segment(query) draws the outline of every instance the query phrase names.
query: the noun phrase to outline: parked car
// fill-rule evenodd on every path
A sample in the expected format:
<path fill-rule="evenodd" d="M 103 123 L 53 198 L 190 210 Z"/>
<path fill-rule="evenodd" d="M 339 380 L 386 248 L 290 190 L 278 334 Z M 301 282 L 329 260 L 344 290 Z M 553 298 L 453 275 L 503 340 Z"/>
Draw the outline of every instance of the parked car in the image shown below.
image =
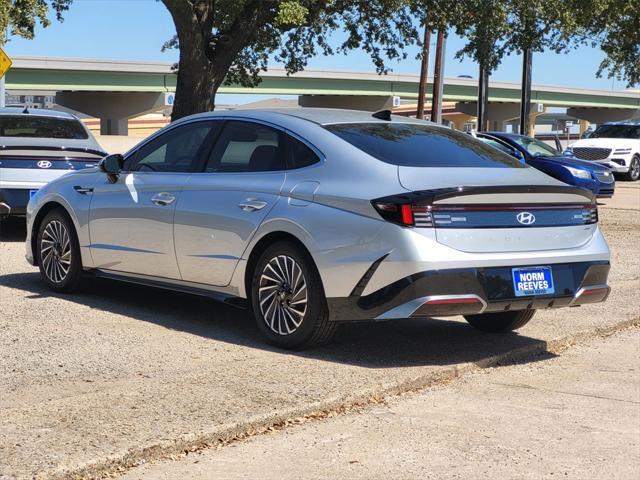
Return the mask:
<path fill-rule="evenodd" d="M 564 156 L 561 152 L 541 141 L 524 135 L 501 132 L 483 132 L 475 135 L 480 139 L 524 161 L 528 164 L 550 176 L 570 185 L 585 188 L 593 192 L 598 198 L 609 198 L 613 196 L 615 189 L 615 178 L 608 167 Z"/>
<path fill-rule="evenodd" d="M 640 120 L 629 120 L 618 122 L 611 122 L 603 124 L 590 134 L 588 138 L 578 140 L 565 150 L 565 155 L 609 167 L 624 180 L 635 181 L 640 180 Z"/>
<path fill-rule="evenodd" d="M 604 301 L 608 295 L 609 250 L 597 224 L 597 207 L 591 192 L 564 184 L 467 135 L 442 126 L 390 114 L 324 109 L 286 109 L 204 113 L 176 121 L 133 148 L 126 156 L 107 155 L 98 168 L 82 170 L 57 179 L 38 191 L 28 204 L 27 260 L 39 267 L 43 279 L 54 292 L 73 292 L 84 273 L 218 298 L 235 305 L 250 306 L 262 335 L 275 346 L 301 348 L 328 341 L 342 321 L 462 315 L 474 326 L 488 332 L 512 331 L 526 324 L 538 309 L 564 307 Z"/>
<path fill-rule="evenodd" d="M 49 110 L 32 110 L 17 108 L 0 108 L 0 218 L 12 215 L 25 215 L 27 204 L 31 196 L 47 183 L 70 171 L 96 166 L 101 158 L 106 155 L 84 124 L 71 114 Z"/>

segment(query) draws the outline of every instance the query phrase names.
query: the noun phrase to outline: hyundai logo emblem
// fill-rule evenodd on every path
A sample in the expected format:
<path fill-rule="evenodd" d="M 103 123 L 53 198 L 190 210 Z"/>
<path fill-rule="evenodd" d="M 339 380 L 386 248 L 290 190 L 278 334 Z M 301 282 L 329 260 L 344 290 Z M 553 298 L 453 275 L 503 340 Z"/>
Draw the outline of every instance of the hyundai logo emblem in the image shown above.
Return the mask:
<path fill-rule="evenodd" d="M 516 218 L 519 223 L 523 225 L 532 225 L 536 220 L 535 216 L 532 213 L 528 212 L 521 212 L 517 214 Z"/>
<path fill-rule="evenodd" d="M 38 167 L 44 169 L 49 168 L 53 165 L 52 164 L 50 161 L 42 160 L 43 161 L 38 161 L 37 164 Z"/>

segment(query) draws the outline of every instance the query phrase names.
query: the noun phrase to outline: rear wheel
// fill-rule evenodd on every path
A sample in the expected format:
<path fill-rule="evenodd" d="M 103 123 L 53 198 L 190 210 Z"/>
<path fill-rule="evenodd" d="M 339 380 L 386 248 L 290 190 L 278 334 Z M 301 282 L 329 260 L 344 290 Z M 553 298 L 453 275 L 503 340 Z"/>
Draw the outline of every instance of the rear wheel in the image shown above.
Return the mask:
<path fill-rule="evenodd" d="M 622 177 L 626 180 L 631 181 L 637 181 L 640 177 L 640 156 L 635 155 L 632 159 L 629 169 L 629 171 Z"/>
<path fill-rule="evenodd" d="M 299 349 L 312 347 L 329 341 L 337 328 L 336 323 L 329 320 L 328 306 L 319 274 L 309 255 L 292 242 L 282 241 L 269 246 L 261 256 L 256 265 L 252 278 L 251 291 L 253 311 L 259 329 L 269 342 L 279 347 L 289 349 Z"/>
<path fill-rule="evenodd" d="M 36 250 L 40 272 L 43 278 L 50 288 L 58 292 L 70 293 L 76 289 L 82 273 L 82 269 L 79 244 L 73 224 L 67 215 L 59 210 L 53 210 L 47 214 L 40 225 L 37 235 Z"/>
<path fill-rule="evenodd" d="M 516 311 L 489 313 L 476 315 L 468 315 L 464 317 L 470 325 L 484 332 L 495 333 L 507 332 L 519 329 L 529 322 L 535 313 L 535 310 L 524 310 L 520 311 Z"/>

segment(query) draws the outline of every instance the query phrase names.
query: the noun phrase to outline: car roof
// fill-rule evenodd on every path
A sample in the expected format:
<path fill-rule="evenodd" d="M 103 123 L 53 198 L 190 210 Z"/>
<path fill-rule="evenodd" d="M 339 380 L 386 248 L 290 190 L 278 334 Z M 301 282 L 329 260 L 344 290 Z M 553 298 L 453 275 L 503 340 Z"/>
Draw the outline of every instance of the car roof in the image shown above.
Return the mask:
<path fill-rule="evenodd" d="M 0 115 L 19 115 L 30 116 L 45 117 L 67 119 L 77 119 L 75 116 L 67 112 L 45 109 L 32 108 L 32 109 L 17 107 L 5 107 L 0 109 Z"/>
<path fill-rule="evenodd" d="M 485 132 L 478 132 L 478 134 L 485 134 L 493 136 L 503 137 L 514 138 L 532 138 L 525 135 L 514 133 L 495 131 L 487 131 Z"/>
<path fill-rule="evenodd" d="M 340 123 L 389 123 L 389 121 L 377 118 L 372 115 L 375 112 L 343 109 L 305 107 L 300 107 L 298 108 L 249 109 L 225 110 L 211 112 L 207 112 L 186 117 L 183 119 L 226 117 L 236 117 L 253 118 L 265 120 L 276 120 L 283 117 L 292 117 L 308 121 L 320 125 L 326 125 Z M 397 115 L 391 115 L 391 122 L 396 123 L 405 123 L 422 124 L 427 123 L 434 125 L 433 123 Z"/>

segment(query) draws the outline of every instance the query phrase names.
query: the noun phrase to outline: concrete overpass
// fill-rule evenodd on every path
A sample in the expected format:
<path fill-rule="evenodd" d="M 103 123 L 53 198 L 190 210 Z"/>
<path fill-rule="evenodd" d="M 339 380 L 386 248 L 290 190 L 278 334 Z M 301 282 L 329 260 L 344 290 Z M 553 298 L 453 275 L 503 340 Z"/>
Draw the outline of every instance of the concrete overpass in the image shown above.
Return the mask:
<path fill-rule="evenodd" d="M 143 113 L 160 109 L 165 105 L 165 93 L 175 91 L 176 79 L 169 63 L 156 62 L 27 57 L 13 57 L 14 65 L 7 75 L 7 90 L 13 93 L 32 92 L 56 92 L 56 103 L 101 119 L 102 134 L 126 134 L 126 120 Z M 374 73 L 321 70 L 308 70 L 289 76 L 281 69 L 272 69 L 262 74 L 263 82 L 253 89 L 235 85 L 223 86 L 219 93 L 286 95 L 300 95 L 300 105 L 317 106 L 340 106 L 344 108 L 360 108 L 372 110 L 391 106 L 395 96 L 405 100 L 417 99 L 419 75 L 401 74 L 378 75 Z M 595 123 L 628 118 L 640 115 L 640 93 L 628 91 L 613 91 L 534 85 L 532 91 L 532 113 L 543 113 L 547 107 L 567 107 L 571 116 Z M 489 118 L 499 127 L 519 116 L 520 83 L 491 82 L 489 89 Z M 444 84 L 444 100 L 457 102 L 456 109 L 470 117 L 474 116 L 477 93 L 477 79 L 446 78 Z"/>

